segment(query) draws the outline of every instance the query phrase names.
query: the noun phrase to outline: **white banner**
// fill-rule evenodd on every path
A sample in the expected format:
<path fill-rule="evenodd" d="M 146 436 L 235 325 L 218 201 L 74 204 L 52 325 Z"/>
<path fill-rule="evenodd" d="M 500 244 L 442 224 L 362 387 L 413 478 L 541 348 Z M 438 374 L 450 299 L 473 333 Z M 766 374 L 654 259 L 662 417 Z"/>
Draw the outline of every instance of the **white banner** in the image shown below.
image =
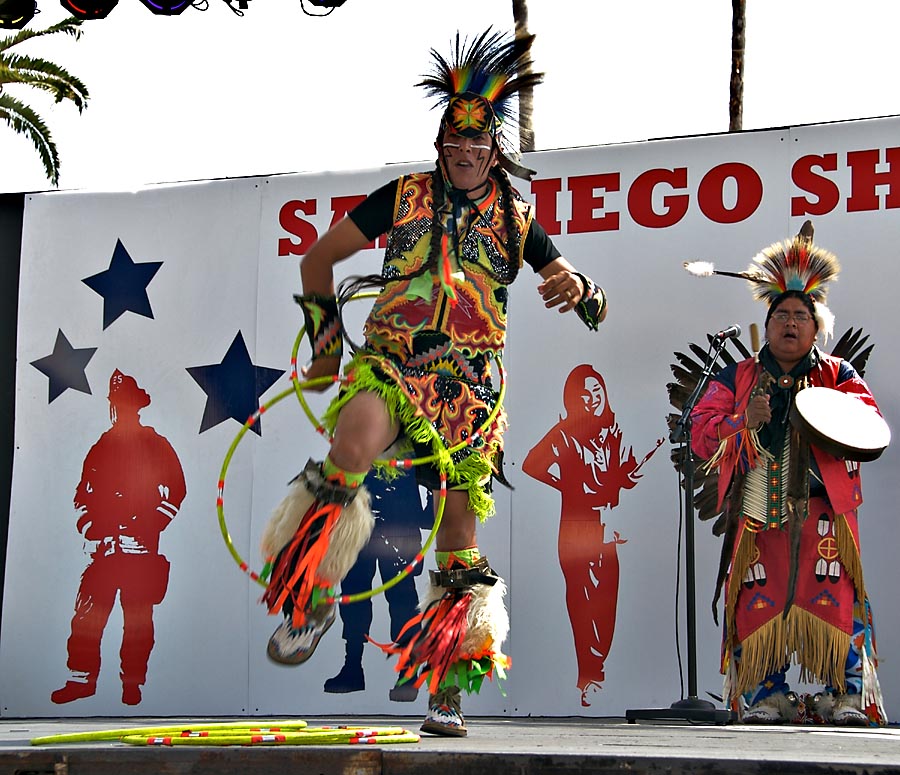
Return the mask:
<path fill-rule="evenodd" d="M 27 196 L 20 288 L 15 455 L 0 659 L 3 716 L 416 714 L 394 685 L 393 666 L 373 644 L 358 649 L 361 633 L 386 644 L 416 591 L 374 597 L 370 627 L 364 605 L 337 621 L 307 665 L 278 667 L 265 657 L 266 640 L 277 623 L 258 602 L 263 588 L 237 565 L 259 572 L 258 540 L 269 513 L 308 458 L 322 458 L 328 448 L 290 393 L 290 357 L 303 317 L 290 295 L 299 290 L 298 261 L 311 242 L 372 189 L 421 163 L 345 174 L 289 175 L 148 188 L 134 193 L 41 194 Z M 900 415 L 900 357 L 889 338 L 900 215 L 900 119 L 881 120 L 537 153 L 528 159 L 540 176 L 520 188 L 564 255 L 607 290 L 611 312 L 598 333 L 588 332 L 574 316 L 545 311 L 527 267 L 512 289 L 506 367 L 509 379 L 506 472 L 515 489 L 496 488 L 497 514 L 479 531 L 481 548 L 509 585 L 511 672 L 501 691 L 489 684 L 463 705 L 469 715 L 622 716 L 627 708 L 666 707 L 683 696 L 680 674 L 686 674 L 684 546 L 679 536 L 682 501 L 666 425 L 673 353 L 731 324 L 763 323 L 765 311 L 740 279 L 690 277 L 681 263 L 702 258 L 727 271 L 742 271 L 756 252 L 814 220 L 817 244 L 838 254 L 844 271 L 828 297 L 838 332 L 861 326 L 875 347 L 865 376 L 891 426 Z M 900 645 L 900 621 L 888 598 L 900 582 L 892 520 L 899 493 L 896 444 L 863 468 L 862 553 L 881 653 L 889 657 Z M 384 583 L 429 535 L 423 493 L 412 487 L 399 516 L 387 512 L 399 493 L 384 494 L 381 532 L 352 581 L 361 589 Z M 720 545 L 705 523 L 696 525 L 698 694 L 720 695 L 720 636 L 709 611 Z M 878 671 L 890 717 L 900 716 L 900 672 L 888 658 Z M 379 271 L 382 251 L 374 245 L 340 267 L 344 275 Z M 117 498 L 152 501 L 147 522 L 120 524 Z M 603 503 L 577 498 L 584 465 L 571 467 L 572 458 L 591 462 Z M 217 515 L 218 482 L 229 450 L 223 513 L 233 552 L 226 545 Z M 575 418 L 585 399 L 607 406 L 590 423 Z M 356 302 L 348 326 L 358 336 L 367 303 Z M 245 422 L 263 404 L 271 405 L 232 447 Z M 163 477 L 166 492 L 146 493 L 146 481 Z M 332 394 L 308 399 L 318 415 Z"/>

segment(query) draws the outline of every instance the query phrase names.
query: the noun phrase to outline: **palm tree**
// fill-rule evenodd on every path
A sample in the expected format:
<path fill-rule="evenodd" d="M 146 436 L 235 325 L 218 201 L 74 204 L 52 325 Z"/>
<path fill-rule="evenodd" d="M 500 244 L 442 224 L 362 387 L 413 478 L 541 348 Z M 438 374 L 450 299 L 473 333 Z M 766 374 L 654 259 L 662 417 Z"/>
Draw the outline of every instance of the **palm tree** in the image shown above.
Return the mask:
<path fill-rule="evenodd" d="M 744 71 L 745 33 L 746 11 L 745 0 L 732 0 L 732 62 L 730 86 L 729 115 L 729 131 L 740 131 L 742 126 Z"/>
<path fill-rule="evenodd" d="M 533 104 L 533 88 L 529 86 L 520 90 L 518 98 L 522 120 L 520 126 L 520 148 L 521 152 L 533 151 L 535 147 L 532 112 Z M 512 8 L 515 27 L 515 36 L 520 37 L 528 37 L 528 15 L 527 0 L 512 0 Z"/>
<path fill-rule="evenodd" d="M 77 40 L 81 37 L 80 27 L 82 20 L 71 17 L 42 30 L 26 29 L 0 39 L 0 118 L 16 132 L 28 136 L 41 158 L 47 177 L 54 186 L 58 186 L 60 163 L 57 148 L 44 121 L 33 109 L 7 92 L 6 87 L 11 84 L 23 84 L 49 92 L 53 95 L 57 104 L 67 99 L 72 101 L 81 113 L 86 106 L 89 96 L 87 88 L 82 81 L 61 67 L 44 59 L 10 53 L 13 47 L 33 38 L 60 33 L 71 35 Z"/>

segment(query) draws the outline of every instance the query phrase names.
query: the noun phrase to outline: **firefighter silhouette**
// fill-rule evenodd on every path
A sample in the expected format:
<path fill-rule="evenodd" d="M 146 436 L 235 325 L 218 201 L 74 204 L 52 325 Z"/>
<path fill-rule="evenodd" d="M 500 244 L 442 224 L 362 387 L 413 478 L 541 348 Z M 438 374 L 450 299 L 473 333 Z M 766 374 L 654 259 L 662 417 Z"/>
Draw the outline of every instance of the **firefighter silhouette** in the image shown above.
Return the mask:
<path fill-rule="evenodd" d="M 602 512 L 618 505 L 621 491 L 633 488 L 640 477 L 639 469 L 662 444 L 661 438 L 639 464 L 631 448 L 623 445 L 622 434 L 609 403 L 604 379 L 591 365 L 583 364 L 572 370 L 565 383 L 563 401 L 566 413 L 530 451 L 521 468 L 529 476 L 560 491 L 561 497 L 558 555 L 565 582 L 567 609 L 574 639 L 578 672 L 577 684 L 583 706 L 590 706 L 588 693 L 597 691 L 605 679 L 604 664 L 610 650 L 615 628 L 619 578 L 618 545 L 627 542 L 616 531 L 608 538 Z"/>
<path fill-rule="evenodd" d="M 371 590 L 377 571 L 383 583 L 390 581 L 412 562 L 422 547 L 421 531 L 433 527 L 432 496 L 429 490 L 423 502 L 415 475 L 404 473 L 388 483 L 371 472 L 364 482 L 371 496 L 371 507 L 375 520 L 372 536 L 341 585 L 341 594 L 346 595 Z M 373 617 L 372 599 L 368 599 L 338 607 L 343 624 L 342 636 L 345 641 L 345 661 L 339 673 L 325 681 L 324 692 L 347 693 L 365 690 L 365 680 L 362 661 L 363 649 L 368 637 Z M 421 563 L 414 571 L 384 593 L 389 612 L 391 641 L 396 642 L 404 625 L 416 615 L 419 601 L 414 578 L 422 573 Z M 389 694 L 390 700 L 403 702 L 416 700 L 417 690 L 410 682 L 392 687 Z M 405 643 L 416 634 L 415 628 L 403 635 Z"/>
<path fill-rule="evenodd" d="M 115 370 L 110 379 L 108 396 L 111 426 L 88 451 L 73 502 L 79 515 L 76 526 L 84 538 L 89 561 L 81 577 L 67 645 L 70 679 L 50 696 L 57 705 L 95 694 L 100 669 L 102 636 L 117 595 L 124 615 L 120 657 L 123 704 L 136 705 L 141 701 L 141 688 L 146 681 L 148 660 L 154 644 L 153 608 L 166 596 L 170 562 L 158 552 L 160 535 L 176 514 L 187 492 L 181 464 L 169 442 L 152 428 L 141 424 L 138 412 L 150 404 L 150 397 L 133 378 Z"/>

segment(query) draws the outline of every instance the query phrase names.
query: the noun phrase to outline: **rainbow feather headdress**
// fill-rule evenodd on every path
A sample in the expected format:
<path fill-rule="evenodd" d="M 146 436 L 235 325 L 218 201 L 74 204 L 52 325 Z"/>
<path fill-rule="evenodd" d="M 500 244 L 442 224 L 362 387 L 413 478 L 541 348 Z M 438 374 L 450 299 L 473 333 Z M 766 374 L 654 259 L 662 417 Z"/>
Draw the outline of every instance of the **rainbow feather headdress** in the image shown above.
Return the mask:
<path fill-rule="evenodd" d="M 722 275 L 742 278 L 748 281 L 754 298 L 770 305 L 782 294 L 788 291 L 796 291 L 810 297 L 813 302 L 820 331 L 824 333 L 826 339 L 833 335 L 834 317 L 825 303 L 829 283 L 837 278 L 840 268 L 837 257 L 832 253 L 813 244 L 814 229 L 811 221 L 805 221 L 798 234 L 793 238 L 767 246 L 755 256 L 749 268 L 743 272 L 731 272 L 717 271 L 710 262 L 684 262 L 684 269 L 697 276 Z"/>
<path fill-rule="evenodd" d="M 806 221 L 797 236 L 792 239 L 770 245 L 753 258 L 758 274 L 750 283 L 755 298 L 770 304 L 785 291 L 798 291 L 811 297 L 815 303 L 825 303 L 829 282 L 836 279 L 841 267 L 835 255 L 813 244 L 813 227 L 811 221 Z"/>
<path fill-rule="evenodd" d="M 543 73 L 532 72 L 531 46 L 534 40 L 533 34 L 519 37 L 489 28 L 468 44 L 457 32 L 451 62 L 432 48 L 433 70 L 416 85 L 424 87 L 429 96 L 437 98 L 435 106 L 443 108 L 441 131 L 448 127 L 465 136 L 473 136 L 487 131 L 497 140 L 501 166 L 509 173 L 529 180 L 535 172 L 519 165 L 519 147 L 522 122 L 530 115 L 530 109 L 521 105 L 517 97 L 522 89 L 543 82 Z"/>

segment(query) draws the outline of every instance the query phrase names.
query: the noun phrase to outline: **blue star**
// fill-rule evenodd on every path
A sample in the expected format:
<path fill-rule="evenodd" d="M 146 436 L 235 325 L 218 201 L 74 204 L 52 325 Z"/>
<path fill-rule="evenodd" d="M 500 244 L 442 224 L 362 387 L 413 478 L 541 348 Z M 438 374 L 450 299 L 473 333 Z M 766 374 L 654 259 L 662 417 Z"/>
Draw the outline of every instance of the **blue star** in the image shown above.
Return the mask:
<path fill-rule="evenodd" d="M 32 365 L 49 378 L 49 403 L 69 388 L 89 394 L 92 394 L 85 373 L 86 366 L 93 356 L 97 348 L 73 348 L 62 331 L 59 329 L 52 354 L 31 362 Z"/>
<path fill-rule="evenodd" d="M 109 269 L 81 280 L 89 287 L 103 297 L 103 326 L 104 330 L 125 312 L 130 311 L 152 319 L 153 315 L 146 289 L 163 262 L 134 263 L 121 241 L 117 240 L 110 264 Z"/>
<path fill-rule="evenodd" d="M 286 372 L 282 370 L 255 366 L 251 360 L 241 332 L 239 331 L 220 364 L 190 367 L 186 370 L 208 396 L 200 428 L 200 433 L 228 419 L 236 419 L 242 426 L 260 406 L 259 397 Z M 260 422 L 258 418 L 250 428 L 261 436 Z"/>

